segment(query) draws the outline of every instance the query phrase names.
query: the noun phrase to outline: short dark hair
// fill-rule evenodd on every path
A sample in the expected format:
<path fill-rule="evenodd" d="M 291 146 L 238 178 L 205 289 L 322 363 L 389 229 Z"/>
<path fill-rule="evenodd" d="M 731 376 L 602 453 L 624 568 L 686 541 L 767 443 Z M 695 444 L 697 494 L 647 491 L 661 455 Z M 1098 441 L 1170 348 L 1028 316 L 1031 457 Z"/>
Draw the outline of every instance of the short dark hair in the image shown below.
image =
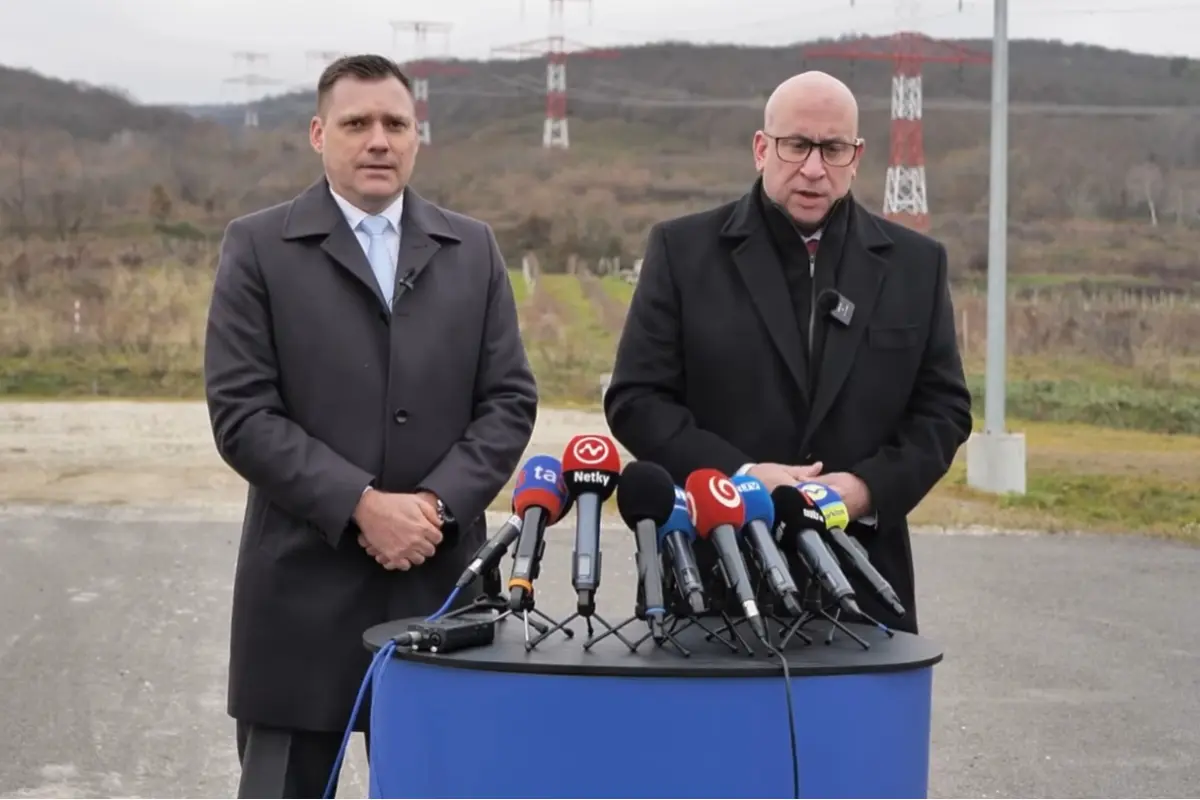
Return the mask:
<path fill-rule="evenodd" d="M 399 80 L 409 92 L 413 91 L 411 81 L 396 62 L 384 56 L 373 54 L 346 55 L 329 64 L 323 71 L 318 80 L 317 89 L 317 108 L 319 114 L 325 101 L 337 82 L 345 78 L 351 78 L 364 81 L 380 81 L 392 78 Z"/>

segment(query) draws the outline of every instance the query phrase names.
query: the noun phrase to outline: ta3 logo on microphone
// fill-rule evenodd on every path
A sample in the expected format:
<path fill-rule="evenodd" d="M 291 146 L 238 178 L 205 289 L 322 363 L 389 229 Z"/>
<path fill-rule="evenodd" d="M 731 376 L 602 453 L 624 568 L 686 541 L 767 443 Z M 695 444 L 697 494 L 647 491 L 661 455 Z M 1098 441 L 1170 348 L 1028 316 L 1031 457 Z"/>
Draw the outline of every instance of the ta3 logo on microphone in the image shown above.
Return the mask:
<path fill-rule="evenodd" d="M 742 503 L 741 497 L 737 489 L 731 481 L 726 478 L 715 476 L 709 479 L 708 486 L 709 493 L 722 505 L 731 509 L 738 508 Z"/>
<path fill-rule="evenodd" d="M 579 438 L 572 447 L 572 455 L 582 464 L 593 465 L 601 464 L 609 458 L 610 446 L 607 440 L 598 436 L 585 436 Z"/>

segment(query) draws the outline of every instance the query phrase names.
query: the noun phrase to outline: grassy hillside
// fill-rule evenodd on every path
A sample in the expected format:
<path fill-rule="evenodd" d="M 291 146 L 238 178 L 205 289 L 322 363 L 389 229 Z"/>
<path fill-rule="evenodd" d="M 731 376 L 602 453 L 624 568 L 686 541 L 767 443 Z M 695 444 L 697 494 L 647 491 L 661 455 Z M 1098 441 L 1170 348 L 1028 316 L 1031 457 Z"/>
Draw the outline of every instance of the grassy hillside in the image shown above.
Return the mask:
<path fill-rule="evenodd" d="M 1196 62 L 1051 43 L 1013 42 L 1008 410 L 1014 426 L 1030 434 L 1030 492 L 1023 498 L 990 498 L 969 492 L 959 464 L 917 514 L 918 521 L 1139 529 L 1198 536 L 1200 457 L 1200 69 Z M 261 131 L 240 129 L 241 108 L 174 110 L 133 105 L 119 93 L 0 68 L 0 396 L 119 396 L 198 397 L 204 319 L 220 233 L 233 216 L 291 197 L 317 177 L 319 167 L 303 133 L 312 95 L 277 98 L 263 104 Z M 766 94 L 780 79 L 808 66 L 842 74 L 862 98 L 862 132 L 869 144 L 855 192 L 871 207 L 880 207 L 888 155 L 888 65 L 805 60 L 800 49 L 658 45 L 623 49 L 616 59 L 571 62 L 571 151 L 541 150 L 543 62 L 473 63 L 464 77 L 435 79 L 431 101 L 435 142 L 419 156 L 414 185 L 421 194 L 492 223 L 511 267 L 534 255 L 542 270 L 534 288 L 513 271 L 524 336 L 546 404 L 596 406 L 601 375 L 608 372 L 632 286 L 604 264 L 631 267 L 653 222 L 736 198 L 753 180 L 748 144 Z M 925 73 L 927 169 L 934 232 L 949 248 L 960 339 L 980 412 L 985 347 L 987 239 L 989 68 L 931 68 Z M 1173 113 L 1082 114 L 1088 105 L 1174 107 Z"/>

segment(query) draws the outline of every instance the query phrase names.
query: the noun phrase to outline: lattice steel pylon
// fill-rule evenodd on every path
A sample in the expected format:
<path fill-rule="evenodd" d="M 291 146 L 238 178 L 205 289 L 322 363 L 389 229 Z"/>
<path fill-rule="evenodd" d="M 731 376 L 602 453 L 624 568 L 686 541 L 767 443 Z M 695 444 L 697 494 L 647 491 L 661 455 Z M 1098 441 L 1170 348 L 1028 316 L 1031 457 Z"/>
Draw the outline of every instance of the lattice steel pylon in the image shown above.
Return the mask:
<path fill-rule="evenodd" d="M 981 64 L 990 62 L 990 56 L 958 45 L 938 41 L 919 33 L 903 32 L 889 36 L 859 39 L 834 45 L 808 47 L 803 50 L 804 59 L 837 58 L 855 60 L 889 60 L 894 63 L 891 97 L 890 153 L 884 193 L 884 216 L 923 231 L 929 229 L 930 219 L 923 139 L 923 98 L 922 67 L 923 63 Z"/>
<path fill-rule="evenodd" d="M 547 57 L 546 78 L 546 116 L 544 121 L 542 143 L 545 149 L 570 149 L 570 138 L 567 108 L 568 104 L 566 65 L 568 56 L 615 57 L 618 51 L 587 48 L 568 51 L 568 42 L 565 37 L 565 0 L 550 0 L 549 34 L 546 38 L 501 47 L 493 48 L 493 53 L 543 54 Z M 589 3 L 589 16 L 592 0 L 580 0 Z M 522 2 L 522 17 L 525 11 Z"/>
<path fill-rule="evenodd" d="M 259 118 L 257 104 L 262 99 L 256 91 L 258 87 L 277 85 L 280 81 L 255 72 L 255 65 L 261 61 L 264 65 L 269 61 L 268 53 L 249 51 L 238 51 L 233 54 L 235 64 L 246 63 L 246 72 L 226 79 L 226 83 L 234 83 L 243 85 L 246 91 L 245 100 L 243 125 L 247 128 L 259 128 Z"/>
<path fill-rule="evenodd" d="M 408 29 L 414 32 L 413 58 L 403 64 L 411 77 L 417 128 L 420 142 L 425 145 L 432 144 L 432 133 L 429 110 L 429 79 L 433 74 L 456 75 L 466 74 L 467 69 L 460 65 L 446 64 L 427 56 L 427 37 L 429 32 L 439 32 L 446 35 L 446 46 L 448 50 L 448 36 L 452 27 L 451 23 L 416 20 L 405 20 L 390 22 L 393 32 L 393 48 L 397 48 L 397 37 L 400 30 Z"/>

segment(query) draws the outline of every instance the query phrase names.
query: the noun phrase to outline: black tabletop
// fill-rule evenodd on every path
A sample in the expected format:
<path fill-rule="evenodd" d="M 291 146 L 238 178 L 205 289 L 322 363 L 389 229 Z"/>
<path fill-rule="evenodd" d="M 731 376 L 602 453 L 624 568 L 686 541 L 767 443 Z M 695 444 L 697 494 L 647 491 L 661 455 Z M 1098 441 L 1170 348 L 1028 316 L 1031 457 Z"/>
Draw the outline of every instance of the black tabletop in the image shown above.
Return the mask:
<path fill-rule="evenodd" d="M 659 646 L 648 636 L 634 651 L 612 634 L 584 650 L 587 628 L 583 619 L 574 619 L 567 627 L 575 630 L 574 638 L 567 638 L 562 631 L 555 631 L 527 652 L 524 623 L 519 617 L 508 617 L 497 624 L 494 642 L 488 646 L 438 654 L 397 647 L 393 656 L 404 660 L 465 669 L 529 673 L 653 677 L 730 677 L 779 676 L 780 664 L 743 622 L 735 629 L 752 653 L 731 637 L 720 617 L 702 619 L 707 630 L 680 621 L 675 628 L 675 640 L 691 654 L 686 657 L 669 642 Z M 811 676 L 892 672 L 928 667 L 942 660 L 942 650 L 928 639 L 896 630 L 891 637 L 876 627 L 850 623 L 846 627 L 868 645 L 866 649 L 842 630 L 835 630 L 832 643 L 825 643 L 832 624 L 824 619 L 806 623 L 801 629 L 813 643 L 809 644 L 794 635 L 783 648 L 792 676 Z M 403 619 L 374 626 L 364 633 L 363 642 L 373 652 L 420 619 Z M 649 632 L 645 622 L 634 621 L 619 631 L 631 645 Z M 770 624 L 770 638 L 777 648 L 784 632 L 779 624 Z M 714 632 L 733 646 L 709 638 L 709 632 Z M 597 636 L 606 629 L 596 621 L 593 628 Z M 531 625 L 529 639 L 539 636 Z"/>

